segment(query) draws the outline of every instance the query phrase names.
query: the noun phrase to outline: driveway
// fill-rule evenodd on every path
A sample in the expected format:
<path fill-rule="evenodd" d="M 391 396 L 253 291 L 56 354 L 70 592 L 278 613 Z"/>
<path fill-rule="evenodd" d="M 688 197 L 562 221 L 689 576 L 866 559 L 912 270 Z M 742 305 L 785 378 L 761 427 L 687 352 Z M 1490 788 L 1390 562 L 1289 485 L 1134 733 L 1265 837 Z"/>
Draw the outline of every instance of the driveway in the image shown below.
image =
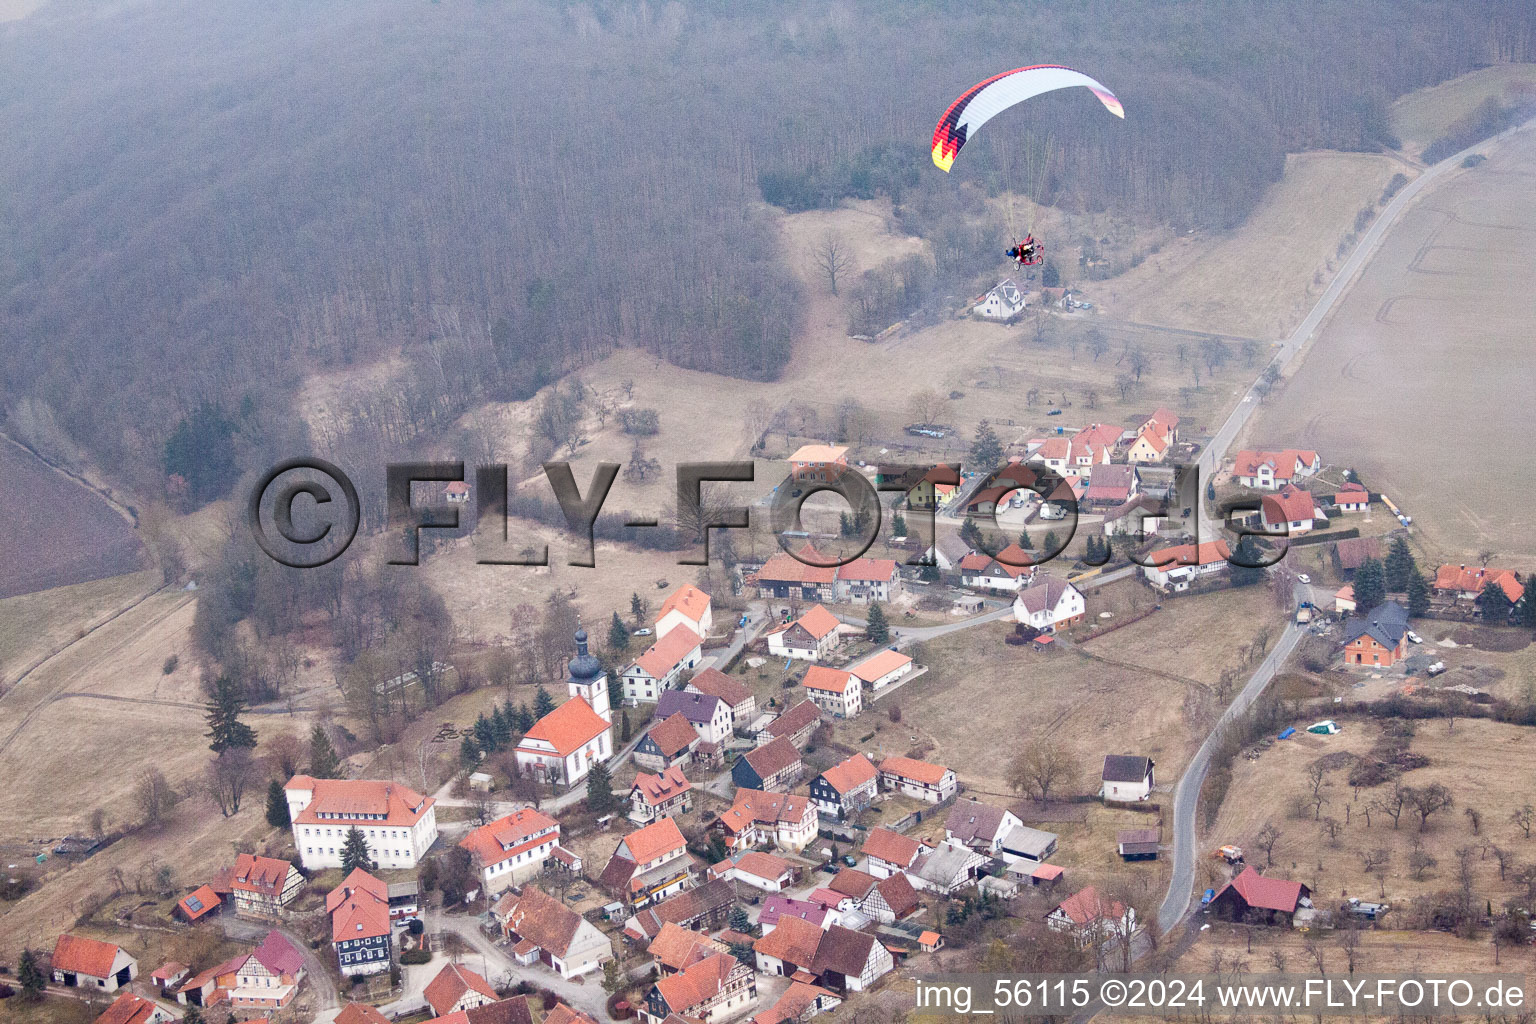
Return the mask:
<path fill-rule="evenodd" d="M 222 915 L 224 933 L 228 938 L 259 944 L 271 930 L 277 930 L 302 954 L 306 976 L 297 998 L 308 1001 L 317 1010 L 317 1018 L 324 1016 L 326 1010 L 335 1011 L 341 1004 L 330 961 L 322 959 L 307 943 L 287 928 L 272 923 L 241 919 L 230 914 Z M 322 946 L 325 953 L 331 953 L 330 946 Z"/>
<path fill-rule="evenodd" d="M 549 989 L 563 1002 L 600 1020 L 608 1020 L 606 1008 L 607 993 L 602 988 L 600 971 L 591 972 L 579 980 L 567 980 L 541 964 L 525 967 L 512 960 L 503 947 L 498 945 L 480 929 L 477 918 L 460 915 L 445 915 L 439 910 L 428 909 L 426 921 L 429 932 L 453 931 L 463 937 L 476 954 L 467 960 L 472 969 L 481 966 L 476 960 L 483 962 L 485 976 L 493 985 L 500 986 L 525 980 L 534 986 Z"/>

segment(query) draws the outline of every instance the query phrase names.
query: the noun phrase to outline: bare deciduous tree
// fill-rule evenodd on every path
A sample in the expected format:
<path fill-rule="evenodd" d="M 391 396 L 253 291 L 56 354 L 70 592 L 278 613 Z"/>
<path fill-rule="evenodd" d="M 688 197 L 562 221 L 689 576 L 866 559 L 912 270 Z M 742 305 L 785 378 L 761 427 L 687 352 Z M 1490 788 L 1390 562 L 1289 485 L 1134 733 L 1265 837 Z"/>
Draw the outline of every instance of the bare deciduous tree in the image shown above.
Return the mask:
<path fill-rule="evenodd" d="M 851 252 L 842 236 L 836 232 L 829 230 L 821 238 L 812 249 L 812 258 L 817 268 L 826 276 L 831 294 L 838 295 L 838 279 L 851 269 L 853 264 Z"/>
<path fill-rule="evenodd" d="M 1038 739 L 1031 742 L 1015 756 L 1008 769 L 1008 779 L 1011 787 L 1016 791 L 1026 792 L 1042 802 L 1048 800 L 1052 791 L 1067 783 L 1080 774 L 1080 766 L 1070 751 L 1065 747 Z"/>

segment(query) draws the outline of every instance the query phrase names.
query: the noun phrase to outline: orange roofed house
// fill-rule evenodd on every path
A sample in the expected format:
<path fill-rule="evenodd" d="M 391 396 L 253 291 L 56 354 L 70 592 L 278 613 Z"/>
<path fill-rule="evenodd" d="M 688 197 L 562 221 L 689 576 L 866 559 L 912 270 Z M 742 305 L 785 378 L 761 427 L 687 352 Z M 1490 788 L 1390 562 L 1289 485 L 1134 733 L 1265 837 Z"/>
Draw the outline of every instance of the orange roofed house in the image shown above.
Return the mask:
<path fill-rule="evenodd" d="M 879 767 L 881 788 L 893 791 L 930 803 L 940 803 L 957 793 L 958 783 L 954 772 L 944 767 L 907 757 L 893 756 L 882 761 Z"/>
<path fill-rule="evenodd" d="M 820 554 L 808 543 L 795 555 L 781 552 L 772 556 L 754 573 L 749 574 L 744 581 L 749 585 L 757 587 L 759 596 L 766 599 L 794 599 L 815 602 L 869 603 L 889 601 L 902 590 L 895 560 L 859 557 L 841 566 L 829 564 L 836 560 Z"/>
<path fill-rule="evenodd" d="M 793 621 L 770 632 L 767 638 L 768 651 L 772 656 L 811 661 L 819 661 L 838 646 L 840 621 L 819 603 Z"/>
<path fill-rule="evenodd" d="M 806 444 L 788 457 L 794 481 L 807 483 L 824 482 L 834 482 L 848 471 L 847 447 L 838 445 Z"/>
<path fill-rule="evenodd" d="M 138 976 L 137 960 L 115 944 L 65 933 L 58 937 L 51 960 L 52 979 L 55 983 L 70 987 L 78 987 L 110 992 L 127 985 Z"/>
<path fill-rule="evenodd" d="M 807 796 L 773 793 L 751 788 L 737 788 L 731 808 L 720 815 L 710 826 L 711 832 L 720 836 L 728 849 L 738 851 L 771 844 L 783 850 L 799 853 L 817 836 L 818 820 L 816 807 Z"/>
<path fill-rule="evenodd" d="M 1288 484 L 1300 481 L 1316 474 L 1320 468 L 1320 457 L 1316 451 L 1287 449 L 1282 451 L 1240 451 L 1234 459 L 1233 478 L 1241 486 L 1265 490 L 1276 490 Z"/>
<path fill-rule="evenodd" d="M 632 784 L 629 797 L 631 807 L 628 817 L 637 824 L 646 825 L 660 818 L 686 813 L 692 807 L 692 786 L 679 765 L 671 765 L 657 774 L 638 772 Z"/>
<path fill-rule="evenodd" d="M 493 912 L 512 947 L 514 958 L 526 965 L 538 960 L 566 979 L 575 978 L 601 968 L 603 963 L 613 958 L 612 942 L 591 923 L 537 886 L 529 883 L 518 892 L 509 892 L 498 901 Z"/>
<path fill-rule="evenodd" d="M 362 832 L 376 866 L 382 869 L 412 869 L 438 838 L 433 799 L 396 782 L 375 780 L 316 779 L 304 774 L 292 778 L 285 787 L 295 845 L 304 868 L 311 871 L 342 867 L 341 853 L 348 830 L 355 827 Z"/>
<path fill-rule="evenodd" d="M 838 821 L 867 808 L 873 803 L 878 787 L 878 771 L 864 754 L 855 754 L 824 772 L 811 781 L 810 796 L 819 813 Z"/>
<path fill-rule="evenodd" d="M 1145 561 L 1153 564 L 1143 565 L 1143 574 L 1151 584 L 1165 591 L 1187 591 L 1192 582 L 1205 576 L 1227 571 L 1230 551 L 1224 539 L 1195 545 L 1186 544 L 1159 549 L 1145 556 Z"/>
<path fill-rule="evenodd" d="M 299 893 L 304 883 L 304 876 L 287 861 L 268 857 L 239 854 L 230 879 L 231 897 L 236 913 L 240 916 L 272 920 Z"/>
<path fill-rule="evenodd" d="M 472 1009 L 498 1001 L 499 997 L 488 981 L 478 973 L 459 964 L 448 964 L 424 988 L 422 995 L 435 1016 L 441 1017 L 454 1012 Z"/>
<path fill-rule="evenodd" d="M 1515 572 L 1506 569 L 1444 564 L 1438 567 L 1432 587 L 1436 592 L 1454 599 L 1474 601 L 1480 599 L 1489 583 L 1497 584 L 1511 603 L 1518 603 L 1524 595 L 1524 588 Z"/>
<path fill-rule="evenodd" d="M 711 596 L 692 584 L 685 584 L 668 596 L 661 606 L 654 624 L 655 635 L 659 637 L 666 635 L 673 627 L 684 625 L 702 637 L 707 637 L 712 627 L 712 601 Z"/>
<path fill-rule="evenodd" d="M 599 879 L 602 888 L 623 900 L 635 910 L 663 900 L 693 886 L 697 864 L 687 850 L 686 841 L 673 818 L 663 817 L 622 838 Z"/>
<path fill-rule="evenodd" d="M 171 1012 L 157 1003 L 124 989 L 93 1024 L 165 1024 L 176 1019 Z"/>
<path fill-rule="evenodd" d="M 813 664 L 807 671 L 801 684 L 808 697 L 826 712 L 837 718 L 852 718 L 857 716 L 863 708 L 862 679 L 850 671 Z"/>
<path fill-rule="evenodd" d="M 578 630 L 575 636 L 577 655 L 570 660 L 567 671 L 568 700 L 542 718 L 527 732 L 514 751 L 520 770 L 537 780 L 563 784 L 574 784 L 584 779 L 594 764 L 606 761 L 612 756 L 611 721 L 607 676 L 597 658 L 589 653 L 586 630 Z"/>
<path fill-rule="evenodd" d="M 702 659 L 703 637 L 691 624 L 672 625 L 663 635 L 658 625 L 658 639 L 621 673 L 625 699 L 632 702 L 655 702 L 666 691 L 674 687 L 684 671 L 696 667 Z"/>
<path fill-rule="evenodd" d="M 391 927 L 387 884 L 360 868 L 355 868 L 341 884 L 327 895 L 326 906 L 332 922 L 332 943 L 337 955 L 339 969 L 343 976 L 362 976 L 387 971 L 392 964 Z"/>
<path fill-rule="evenodd" d="M 1046 923 L 1051 930 L 1070 934 L 1080 949 L 1120 936 L 1127 935 L 1135 931 L 1135 912 L 1120 902 L 1101 896 L 1095 888 L 1090 886 L 1073 895 L 1053 909 L 1046 917 Z"/>
<path fill-rule="evenodd" d="M 524 808 L 475 829 L 458 844 L 470 852 L 472 863 L 480 875 L 482 886 L 488 894 L 495 893 L 540 873 L 560 844 L 560 822 L 532 808 Z"/>

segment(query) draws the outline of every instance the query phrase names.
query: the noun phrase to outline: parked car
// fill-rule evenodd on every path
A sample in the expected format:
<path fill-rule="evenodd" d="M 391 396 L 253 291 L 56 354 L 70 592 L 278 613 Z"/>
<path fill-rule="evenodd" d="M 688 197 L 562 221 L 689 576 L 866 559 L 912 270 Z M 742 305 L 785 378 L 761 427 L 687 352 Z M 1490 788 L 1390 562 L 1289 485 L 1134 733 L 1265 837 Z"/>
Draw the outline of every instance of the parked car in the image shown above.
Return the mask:
<path fill-rule="evenodd" d="M 1303 574 L 1298 574 L 1296 578 L 1299 583 L 1310 585 L 1311 579 L 1308 574 L 1302 573 Z"/>
<path fill-rule="evenodd" d="M 842 863 L 846 866 L 852 868 L 857 866 L 857 859 L 851 855 L 844 854 L 841 858 Z"/>
<path fill-rule="evenodd" d="M 1062 414 L 1062 409 L 1056 408 L 1048 411 L 1046 416 L 1057 416 Z"/>
<path fill-rule="evenodd" d="M 1411 643 L 1418 644 L 1423 643 L 1423 638 L 1410 629 L 1406 633 L 1407 638 Z"/>
<path fill-rule="evenodd" d="M 642 637 L 648 636 L 652 635 L 652 629 L 643 627 L 634 631 L 632 635 Z"/>

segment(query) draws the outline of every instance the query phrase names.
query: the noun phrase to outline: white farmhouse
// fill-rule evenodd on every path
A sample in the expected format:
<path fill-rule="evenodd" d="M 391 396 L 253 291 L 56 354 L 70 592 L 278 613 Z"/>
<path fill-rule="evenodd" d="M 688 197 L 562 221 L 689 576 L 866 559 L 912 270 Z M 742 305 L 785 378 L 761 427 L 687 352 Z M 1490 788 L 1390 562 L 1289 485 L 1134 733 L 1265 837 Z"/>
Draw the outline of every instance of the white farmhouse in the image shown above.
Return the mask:
<path fill-rule="evenodd" d="M 1025 309 L 1027 301 L 1012 279 L 1005 279 L 983 296 L 981 302 L 974 306 L 975 314 L 985 319 L 1005 321 L 1013 318 Z"/>
<path fill-rule="evenodd" d="M 1039 582 L 1020 591 L 1013 604 L 1013 614 L 1018 623 L 1031 626 L 1046 634 L 1069 627 L 1084 617 L 1085 607 L 1083 595 L 1075 586 L 1061 578 L 1047 575 L 1041 577 Z"/>

